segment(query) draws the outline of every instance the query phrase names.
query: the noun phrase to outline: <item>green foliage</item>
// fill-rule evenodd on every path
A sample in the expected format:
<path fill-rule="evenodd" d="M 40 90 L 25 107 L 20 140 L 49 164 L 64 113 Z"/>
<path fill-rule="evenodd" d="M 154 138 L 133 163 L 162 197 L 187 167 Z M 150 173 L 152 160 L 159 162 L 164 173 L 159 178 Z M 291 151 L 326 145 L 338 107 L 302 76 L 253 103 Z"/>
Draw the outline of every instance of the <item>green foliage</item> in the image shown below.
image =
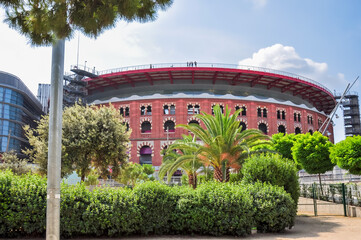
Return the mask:
<path fill-rule="evenodd" d="M 360 175 L 361 175 L 361 136 L 354 136 L 352 137 L 348 137 L 344 140 L 337 143 L 334 147 L 330 149 L 331 154 L 330 155 L 331 161 L 335 164 L 337 164 L 340 168 L 348 170 L 351 174 Z"/>
<path fill-rule="evenodd" d="M 25 159 L 19 159 L 17 156 L 17 155 L 14 150 L 9 151 L 11 152 L 5 152 L 2 154 L 2 158 L 3 162 L 4 163 L 0 164 L 0 170 L 10 169 L 12 172 L 18 175 L 26 174 L 26 173 L 31 171 L 31 169 L 27 164 L 27 160 Z"/>
<path fill-rule="evenodd" d="M 212 166 L 214 169 L 214 176 L 217 181 L 227 181 L 228 169 L 231 167 L 241 167 L 245 158 L 250 154 L 250 148 L 260 144 L 266 143 L 269 137 L 265 135 L 259 130 L 253 129 L 249 129 L 242 131 L 242 128 L 237 118 L 241 110 L 236 111 L 233 115 L 230 114 L 231 110 L 226 106 L 224 114 L 218 104 L 213 108 L 214 112 L 214 116 L 203 112 L 195 116 L 203 122 L 205 126 L 204 130 L 201 125 L 196 124 L 182 125 L 178 125 L 194 134 L 195 137 L 202 140 L 202 144 L 193 143 L 193 147 L 197 149 L 196 153 L 198 158 L 202 161 L 205 166 Z"/>
<path fill-rule="evenodd" d="M 253 205 L 255 209 L 257 209 L 256 213 L 254 217 L 258 231 L 263 232 L 282 232 L 286 227 L 291 228 L 294 224 L 294 220 L 297 213 L 297 205 L 292 199 L 290 195 L 284 191 L 282 187 L 274 186 L 267 183 L 262 183 L 258 182 L 253 185 L 246 185 L 249 193 L 253 198 Z"/>
<path fill-rule="evenodd" d="M 86 186 L 91 186 L 98 185 L 99 181 L 99 179 L 98 181 L 99 176 L 96 172 L 95 170 L 91 170 L 86 179 L 84 183 L 85 183 Z"/>
<path fill-rule="evenodd" d="M 46 179 L 39 176 L 30 174 L 19 176 L 15 175 L 10 171 L 6 171 L 4 172 L 0 171 L 0 237 L 14 237 L 30 235 L 36 235 L 44 233 L 45 229 L 46 201 Z"/>
<path fill-rule="evenodd" d="M 62 153 L 62 161 L 61 174 L 63 177 L 71 173 L 75 170 L 84 182 L 91 169 L 90 167 L 92 163 L 103 179 L 110 175 L 109 166 L 113 166 L 111 175 L 115 177 L 119 174 L 120 168 L 120 163 L 124 162 L 127 158 L 126 151 L 130 133 L 122 123 L 122 119 L 118 111 L 113 106 L 105 107 L 82 106 L 77 104 L 64 109 L 63 114 Z M 44 175 L 47 173 L 48 139 L 49 117 L 45 116 L 40 120 L 36 129 L 32 129 L 27 126 L 24 129 L 27 137 L 32 148 L 23 152 L 29 155 L 31 159 L 39 165 L 39 172 Z"/>
<path fill-rule="evenodd" d="M 169 182 L 172 176 L 179 168 L 183 170 L 187 175 L 189 180 L 188 184 L 194 187 L 192 188 L 196 188 L 197 184 L 197 172 L 200 168 L 204 166 L 201 161 L 198 157 L 198 145 L 195 138 L 190 135 L 183 135 L 181 139 L 176 140 L 173 144 L 171 144 L 165 153 L 162 164 L 159 171 L 159 179 L 163 180 L 164 176 L 167 175 L 167 181 Z"/>
<path fill-rule="evenodd" d="M 144 164 L 146 165 L 141 165 L 137 163 L 130 162 L 126 162 L 128 163 L 123 164 L 118 178 L 117 179 L 119 182 L 127 186 L 131 186 L 133 187 L 138 183 L 151 180 L 149 176 L 150 175 L 154 173 L 154 168 L 150 165 Z"/>
<path fill-rule="evenodd" d="M 297 136 L 301 136 L 300 135 L 296 135 L 292 133 L 293 134 L 287 134 L 280 133 L 272 135 L 273 149 L 275 151 L 282 155 L 283 157 L 294 161 L 292 154 L 292 148 L 294 144 L 297 140 Z M 297 164 L 297 169 L 299 170 L 303 169 L 302 168 L 300 164 Z"/>
<path fill-rule="evenodd" d="M 332 170 L 335 165 L 331 162 L 330 157 L 330 149 L 333 144 L 329 141 L 327 137 L 318 132 L 314 132 L 312 136 L 310 133 L 304 134 L 300 134 L 297 138 L 297 140 L 292 148 L 292 154 L 294 159 L 296 163 L 300 164 L 305 171 L 310 174 L 321 174 L 326 172 Z"/>
<path fill-rule="evenodd" d="M 40 2 L 34 1 L 0 0 L 0 4 L 5 8 L 7 17 L 5 21 L 13 28 L 17 29 L 22 34 L 30 39 L 31 44 L 36 45 L 49 45 L 56 39 L 67 38 L 71 38 L 75 30 L 81 31 L 84 34 L 95 38 L 105 30 L 114 27 L 116 22 L 120 20 L 128 22 L 134 21 L 145 22 L 150 21 L 155 19 L 159 9 L 165 9 L 172 4 L 172 0 L 134 0 L 116 1 L 110 0 L 96 1 L 86 0 L 78 1 L 74 0 L 62 1 L 45 0 Z"/>
<path fill-rule="evenodd" d="M 300 193 L 299 186 L 297 171 L 295 165 L 292 161 L 287 159 L 283 159 L 280 155 L 276 154 L 262 154 L 260 155 L 254 155 L 247 159 L 242 169 L 243 181 L 245 183 L 255 183 L 258 181 L 281 187 L 290 194 L 294 202 L 297 204 Z"/>
<path fill-rule="evenodd" d="M 179 198 L 176 193 L 175 188 L 173 189 L 163 184 L 156 182 L 146 182 L 146 183 L 138 185 L 134 188 L 133 192 L 136 203 L 139 207 L 138 211 L 141 217 L 142 216 L 139 222 L 139 230 L 140 234 L 144 235 L 153 234 L 165 234 L 171 232 L 171 217 L 174 212 L 177 201 L 177 198 Z"/>
<path fill-rule="evenodd" d="M 228 182 L 233 183 L 241 182 L 243 177 L 243 176 L 242 172 L 238 172 L 240 173 L 236 173 L 230 174 L 230 181 Z"/>
<path fill-rule="evenodd" d="M 199 234 L 214 235 L 218 236 L 223 235 L 229 235 L 242 236 L 250 233 L 251 229 L 254 224 L 253 217 L 256 211 L 252 206 L 252 198 L 247 191 L 247 187 L 228 184 L 223 184 L 215 182 L 211 182 L 201 185 L 193 192 L 189 187 L 187 191 L 184 191 L 177 203 L 176 209 L 173 214 L 174 217 L 172 223 L 174 233 L 181 234 Z"/>
<path fill-rule="evenodd" d="M 157 182 L 147 182 L 136 186 L 134 189 L 122 188 L 96 188 L 91 192 L 83 184 L 71 185 L 61 184 L 61 234 L 62 238 L 81 237 L 123 237 L 127 235 L 176 234 L 228 235 L 245 235 L 250 233 L 252 227 L 257 225 L 261 231 L 281 231 L 286 227 L 292 225 L 296 211 L 293 201 L 285 191 L 280 188 L 258 183 L 254 185 L 234 184 L 225 184 L 210 182 L 201 185 L 195 190 L 188 187 L 170 187 Z M 45 235 L 46 194 L 46 179 L 35 175 L 16 176 L 10 171 L 0 172 L 0 237 L 40 237 Z"/>

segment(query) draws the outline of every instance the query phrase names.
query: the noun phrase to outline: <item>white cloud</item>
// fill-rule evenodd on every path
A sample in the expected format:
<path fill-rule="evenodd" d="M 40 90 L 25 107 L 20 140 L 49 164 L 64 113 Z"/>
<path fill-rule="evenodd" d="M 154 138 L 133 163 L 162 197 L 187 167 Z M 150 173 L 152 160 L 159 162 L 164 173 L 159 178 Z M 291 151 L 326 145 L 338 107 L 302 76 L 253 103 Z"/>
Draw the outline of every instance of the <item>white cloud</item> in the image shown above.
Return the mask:
<path fill-rule="evenodd" d="M 336 75 L 331 75 L 328 71 L 328 67 L 327 63 L 321 62 L 317 62 L 311 59 L 301 57 L 292 46 L 285 46 L 281 44 L 275 44 L 269 47 L 263 48 L 254 53 L 251 58 L 247 58 L 239 61 L 239 65 L 245 65 L 268 68 L 292 73 L 307 77 L 324 85 L 332 91 L 335 89 L 339 92 L 343 91 L 347 84 L 344 74 L 340 73 Z M 337 114 L 342 117 L 337 119 L 333 118 L 336 125 L 334 128 L 335 142 L 341 141 L 345 138 L 344 133 L 344 129 L 342 116 L 342 112 L 339 108 Z"/>
<path fill-rule="evenodd" d="M 263 48 L 254 53 L 251 58 L 247 58 L 240 61 L 239 62 L 240 65 L 247 65 L 267 68 L 284 71 L 296 74 L 307 77 L 320 83 L 324 85 L 330 89 L 339 89 L 341 83 L 346 86 L 346 81 L 343 74 L 331 75 L 328 72 L 328 67 L 327 63 L 321 62 L 317 62 L 311 59 L 307 58 L 302 58 L 296 51 L 294 47 L 290 46 L 285 46 L 281 44 L 275 44 L 269 47 Z"/>

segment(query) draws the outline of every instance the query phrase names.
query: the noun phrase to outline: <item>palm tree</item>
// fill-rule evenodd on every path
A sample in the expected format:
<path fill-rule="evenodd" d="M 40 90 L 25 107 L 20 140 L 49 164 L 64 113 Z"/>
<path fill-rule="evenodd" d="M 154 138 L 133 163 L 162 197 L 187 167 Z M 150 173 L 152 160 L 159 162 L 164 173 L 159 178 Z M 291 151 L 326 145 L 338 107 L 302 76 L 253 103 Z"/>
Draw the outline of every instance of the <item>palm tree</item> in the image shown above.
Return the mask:
<path fill-rule="evenodd" d="M 174 172 L 179 168 L 180 168 L 186 173 L 188 177 L 188 181 L 189 185 L 195 189 L 197 186 L 197 170 L 201 168 L 204 165 L 199 161 L 197 152 L 199 148 L 198 144 L 195 142 L 195 138 L 190 135 L 183 135 L 183 139 L 176 140 L 167 150 L 165 155 L 163 158 L 163 162 L 160 168 L 159 173 L 159 178 L 162 180 L 167 173 L 167 181 L 169 182 Z"/>
<path fill-rule="evenodd" d="M 199 124 L 179 125 L 176 127 L 181 127 L 193 133 L 196 138 L 200 139 L 204 143 L 200 144 L 194 143 L 192 147 L 198 147 L 197 156 L 204 165 L 214 167 L 214 178 L 221 182 L 229 181 L 229 167 L 241 168 L 245 158 L 247 158 L 251 153 L 250 148 L 256 145 L 268 143 L 270 138 L 259 130 L 255 129 L 250 129 L 242 131 L 242 127 L 237 120 L 237 117 L 242 110 L 237 110 L 232 116 L 230 113 L 230 109 L 226 105 L 225 114 L 223 114 L 219 105 L 217 105 L 213 108 L 214 112 L 214 116 L 209 114 L 204 113 L 196 115 L 204 124 L 206 128 L 202 128 Z"/>

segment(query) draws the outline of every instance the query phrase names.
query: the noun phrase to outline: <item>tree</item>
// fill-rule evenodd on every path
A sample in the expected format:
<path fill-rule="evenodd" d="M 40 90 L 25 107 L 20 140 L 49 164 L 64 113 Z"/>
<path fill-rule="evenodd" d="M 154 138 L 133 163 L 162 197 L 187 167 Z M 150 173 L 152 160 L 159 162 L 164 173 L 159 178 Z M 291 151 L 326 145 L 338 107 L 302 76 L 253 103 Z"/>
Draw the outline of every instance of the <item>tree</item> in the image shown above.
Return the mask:
<path fill-rule="evenodd" d="M 273 144 L 272 149 L 282 155 L 283 157 L 288 159 L 294 161 L 292 154 L 292 148 L 294 144 L 297 140 L 297 136 L 299 135 L 292 134 L 294 133 L 290 134 L 279 133 L 277 134 L 272 135 L 272 140 Z M 300 170 L 302 169 L 300 164 L 295 164 L 299 171 Z"/>
<path fill-rule="evenodd" d="M 320 174 L 332 170 L 335 165 L 331 162 L 330 155 L 330 149 L 332 146 L 327 137 L 318 132 L 314 132 L 312 136 L 310 133 L 304 134 L 300 134 L 297 140 L 292 148 L 292 154 L 294 159 L 296 163 L 301 165 L 301 166 L 307 173 L 312 174 L 319 174 L 319 180 L 321 186 L 321 179 Z"/>
<path fill-rule="evenodd" d="M 126 162 L 128 163 L 123 164 L 121 170 L 120 169 L 120 174 L 117 179 L 119 182 L 125 185 L 134 187 L 137 183 L 151 180 L 152 178 L 149 177 L 149 175 L 153 174 L 154 170 L 152 166 L 147 164 L 141 165 L 137 163 L 130 162 Z"/>
<path fill-rule="evenodd" d="M 355 136 L 351 137 L 347 137 L 345 140 L 339 142 L 330 149 L 331 153 L 330 155 L 331 161 L 335 164 L 337 164 L 340 168 L 348 170 L 351 174 L 360 175 L 361 175 L 361 136 Z"/>
<path fill-rule="evenodd" d="M 64 109 L 63 118 L 62 162 L 62 176 L 65 176 L 76 170 L 83 181 L 91 169 L 90 166 L 93 165 L 104 179 L 107 175 L 118 176 L 120 169 L 120 164 L 126 161 L 127 157 L 126 151 L 129 140 L 130 132 L 126 132 L 126 128 L 122 123 L 122 119 L 119 113 L 113 106 L 105 107 L 99 107 L 83 106 L 76 104 L 75 105 Z M 28 125 L 24 128 L 30 144 L 32 148 L 25 151 L 24 153 L 29 155 L 31 160 L 39 164 L 39 171 L 43 174 L 47 173 L 47 162 L 48 121 L 48 116 L 44 116 L 40 121 L 36 129 L 30 129 Z M 109 172 L 109 166 L 112 166 L 112 173 Z"/>
<path fill-rule="evenodd" d="M 31 171 L 31 169 L 27 164 L 27 160 L 25 159 L 19 159 L 17 156 L 17 155 L 14 150 L 9 151 L 11 152 L 5 152 L 2 154 L 2 158 L 1 158 L 3 161 L 2 165 L 0 162 L 0 170 L 4 169 L 10 169 L 14 174 L 19 175 L 26 174 L 26 173 Z"/>
<path fill-rule="evenodd" d="M 198 157 L 198 145 L 195 138 L 190 135 L 183 135 L 183 138 L 175 141 L 167 150 L 164 157 L 163 156 L 163 161 L 159 171 L 159 178 L 163 179 L 166 174 L 168 183 L 169 182 L 174 172 L 179 168 L 180 168 L 187 174 L 188 178 L 188 184 L 195 189 L 197 186 L 197 172 L 200 168 L 205 166 L 200 162 L 200 160 Z"/>
<path fill-rule="evenodd" d="M 18 30 L 19 32 L 27 37 L 32 45 L 50 45 L 60 39 L 67 39 L 71 38 L 76 30 L 81 32 L 90 37 L 96 38 L 105 30 L 114 27 L 116 22 L 119 20 L 130 22 L 134 21 L 145 22 L 155 20 L 158 9 L 164 10 L 172 4 L 172 0 L 125 0 L 121 1 L 113 0 L 105 0 L 101 1 L 85 0 L 80 1 L 74 0 L 59 1 L 57 0 L 48 0 L 36 1 L 30 0 L 26 1 L 12 0 L 0 0 L 0 4 L 6 9 L 6 17 L 5 21 L 13 28 Z"/>
<path fill-rule="evenodd" d="M 0 0 L 0 5 L 5 7 L 7 16 L 5 21 L 9 23 L 10 27 L 14 28 L 27 37 L 32 45 L 48 45 L 52 44 L 52 59 L 50 113 L 49 126 L 49 172 L 48 177 L 47 224 L 47 238 L 53 237 L 60 238 L 60 226 L 59 222 L 60 204 L 60 198 L 54 197 L 60 195 L 61 141 L 62 111 L 61 113 L 62 101 L 62 87 L 64 64 L 65 39 L 71 37 L 74 30 L 78 30 L 91 37 L 96 37 L 104 30 L 113 27 L 117 20 L 132 21 L 134 20 L 144 22 L 155 19 L 158 8 L 164 9 L 172 4 L 172 0 L 126 0 L 122 1 L 112 0 L 104 0 L 100 1 L 86 0 L 81 1 L 75 0 L 46 0 L 38 1 L 30 0 L 26 1 L 12 0 Z"/>
<path fill-rule="evenodd" d="M 237 110 L 232 116 L 230 113 L 230 109 L 226 106 L 224 115 L 219 105 L 217 105 L 213 108 L 214 112 L 214 116 L 209 114 L 204 113 L 196 115 L 203 123 L 206 126 L 204 130 L 199 124 L 177 125 L 189 131 L 202 141 L 202 144 L 198 144 L 198 158 L 207 166 L 212 166 L 214 169 L 214 177 L 217 181 L 226 182 L 229 180 L 229 167 L 241 168 L 245 158 L 249 156 L 250 152 L 250 148 L 256 145 L 265 143 L 267 141 L 258 141 L 261 140 L 269 140 L 268 136 L 263 134 L 260 130 L 253 129 L 249 129 L 242 131 L 242 127 L 237 120 L 237 117 L 242 110 Z"/>

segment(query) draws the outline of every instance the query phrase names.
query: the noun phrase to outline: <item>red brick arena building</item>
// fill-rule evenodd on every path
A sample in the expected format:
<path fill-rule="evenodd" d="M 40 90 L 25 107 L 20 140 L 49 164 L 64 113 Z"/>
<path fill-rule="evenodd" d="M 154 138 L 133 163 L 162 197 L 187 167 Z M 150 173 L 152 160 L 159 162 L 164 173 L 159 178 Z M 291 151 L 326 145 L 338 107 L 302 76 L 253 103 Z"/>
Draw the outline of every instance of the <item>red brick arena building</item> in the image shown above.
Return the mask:
<path fill-rule="evenodd" d="M 185 64 L 155 64 L 114 69 L 101 72 L 94 72 L 86 77 L 88 95 L 86 102 L 97 105 L 110 103 L 117 108 L 124 117 L 124 121 L 132 130 L 129 156 L 131 161 L 139 163 L 150 163 L 154 166 L 160 166 L 162 161 L 161 150 L 186 133 L 184 129 L 174 128 L 178 124 L 199 123 L 195 115 L 201 112 L 212 113 L 212 106 L 218 104 L 224 108 L 228 105 L 233 111 L 240 108 L 244 109 L 238 118 L 244 129 L 254 128 L 262 130 L 266 134 L 271 135 L 279 132 L 292 133 L 304 133 L 317 131 L 335 106 L 336 102 L 334 97 L 330 90 L 315 81 L 293 74 L 269 69 L 245 66 L 217 64 L 207 64 L 192 62 Z M 333 142 L 333 128 L 331 124 L 326 132 Z"/>

